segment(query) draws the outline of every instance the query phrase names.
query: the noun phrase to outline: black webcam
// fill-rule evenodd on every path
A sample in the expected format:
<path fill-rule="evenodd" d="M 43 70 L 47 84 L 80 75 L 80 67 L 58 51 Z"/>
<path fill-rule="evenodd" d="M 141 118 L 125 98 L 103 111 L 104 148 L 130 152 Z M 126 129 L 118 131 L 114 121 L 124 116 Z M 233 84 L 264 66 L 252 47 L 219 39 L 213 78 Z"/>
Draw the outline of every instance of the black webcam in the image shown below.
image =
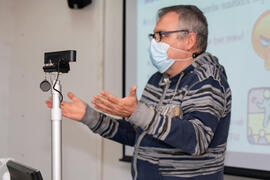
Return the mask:
<path fill-rule="evenodd" d="M 68 72 L 70 69 L 69 63 L 72 62 L 76 62 L 76 51 L 74 50 L 68 50 L 64 51 L 50 52 L 45 52 L 44 57 L 44 62 L 45 66 L 43 66 L 44 73 L 45 72 L 55 72 L 68 73 Z"/>

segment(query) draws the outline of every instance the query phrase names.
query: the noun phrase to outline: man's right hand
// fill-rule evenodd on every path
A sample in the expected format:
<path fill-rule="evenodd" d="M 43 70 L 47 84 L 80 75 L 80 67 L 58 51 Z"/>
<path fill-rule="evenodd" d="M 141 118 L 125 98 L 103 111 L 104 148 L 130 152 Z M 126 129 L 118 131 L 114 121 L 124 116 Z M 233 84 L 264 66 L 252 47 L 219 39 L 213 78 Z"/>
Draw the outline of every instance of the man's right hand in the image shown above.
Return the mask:
<path fill-rule="evenodd" d="M 74 93 L 69 92 L 68 95 L 68 97 L 73 101 L 71 102 L 62 101 L 61 106 L 63 116 L 64 116 L 71 119 L 79 121 L 82 119 L 85 113 L 86 109 L 86 103 L 85 103 L 80 99 L 73 94 Z M 50 109 L 52 106 L 52 100 L 51 96 L 46 102 L 47 105 Z"/>

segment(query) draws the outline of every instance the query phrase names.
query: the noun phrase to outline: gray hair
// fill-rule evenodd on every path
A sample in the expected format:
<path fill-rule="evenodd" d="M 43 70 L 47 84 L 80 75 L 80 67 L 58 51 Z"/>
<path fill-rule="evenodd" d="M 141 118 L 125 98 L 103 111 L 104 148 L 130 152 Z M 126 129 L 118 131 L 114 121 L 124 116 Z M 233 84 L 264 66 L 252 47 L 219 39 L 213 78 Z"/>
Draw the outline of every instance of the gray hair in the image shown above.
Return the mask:
<path fill-rule="evenodd" d="M 158 10 L 158 19 L 159 19 L 163 16 L 169 12 L 175 12 L 180 15 L 179 16 L 179 22 L 180 26 L 187 29 L 191 32 L 195 33 L 197 38 L 195 39 L 197 40 L 196 47 L 201 51 L 199 52 L 203 52 L 205 51 L 207 47 L 208 33 L 208 25 L 207 20 L 203 13 L 200 9 L 193 5 L 175 5 L 177 6 L 172 6 L 163 8 Z"/>

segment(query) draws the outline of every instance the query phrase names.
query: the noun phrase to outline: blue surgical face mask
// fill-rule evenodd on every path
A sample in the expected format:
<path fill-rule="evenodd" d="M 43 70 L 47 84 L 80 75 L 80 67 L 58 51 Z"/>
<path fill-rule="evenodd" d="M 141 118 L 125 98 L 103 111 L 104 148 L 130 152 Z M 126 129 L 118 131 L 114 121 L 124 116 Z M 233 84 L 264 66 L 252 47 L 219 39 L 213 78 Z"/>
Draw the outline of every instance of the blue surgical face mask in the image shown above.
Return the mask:
<path fill-rule="evenodd" d="M 175 61 L 186 61 L 192 59 L 192 53 L 184 50 L 174 48 L 167 44 L 163 42 L 158 42 L 154 39 L 152 39 L 150 46 L 149 52 L 152 63 L 159 71 L 159 72 L 163 73 L 169 69 Z M 183 53 L 186 53 L 191 55 L 190 57 L 183 59 L 172 59 L 168 57 L 167 52 L 169 48 L 171 48 Z"/>

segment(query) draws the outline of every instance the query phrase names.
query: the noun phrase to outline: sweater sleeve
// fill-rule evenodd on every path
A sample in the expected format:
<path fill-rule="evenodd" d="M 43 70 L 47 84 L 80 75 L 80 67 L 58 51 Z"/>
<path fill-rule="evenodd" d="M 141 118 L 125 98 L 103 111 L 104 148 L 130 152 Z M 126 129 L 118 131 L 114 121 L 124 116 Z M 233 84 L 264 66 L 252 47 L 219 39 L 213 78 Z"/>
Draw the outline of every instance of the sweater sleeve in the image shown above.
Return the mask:
<path fill-rule="evenodd" d="M 145 104 L 141 102 L 138 104 L 134 112 L 129 119 L 130 122 L 141 128 L 149 134 L 172 146 L 180 149 L 187 153 L 194 155 L 199 155 L 204 153 L 207 149 L 214 135 L 215 130 L 218 124 L 220 119 L 223 115 L 225 110 L 225 93 L 223 88 L 218 81 L 210 77 L 193 85 L 186 94 L 181 105 L 182 115 L 173 117 L 159 112 L 155 109 L 149 107 Z"/>
<path fill-rule="evenodd" d="M 136 132 L 134 126 L 132 125 L 128 122 L 122 119 L 116 119 L 99 112 L 95 110 L 88 105 L 87 105 L 85 114 L 81 121 L 84 124 L 89 127 L 89 129 L 105 138 L 127 145 L 133 146 L 135 142 Z"/>

